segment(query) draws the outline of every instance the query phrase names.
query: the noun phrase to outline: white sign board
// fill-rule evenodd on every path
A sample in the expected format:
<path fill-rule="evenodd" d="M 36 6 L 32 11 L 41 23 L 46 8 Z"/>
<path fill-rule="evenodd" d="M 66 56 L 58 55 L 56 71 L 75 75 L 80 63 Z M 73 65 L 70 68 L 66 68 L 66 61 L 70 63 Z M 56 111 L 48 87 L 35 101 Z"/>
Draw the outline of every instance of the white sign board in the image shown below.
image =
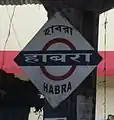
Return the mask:
<path fill-rule="evenodd" d="M 101 58 L 100 57 L 94 50 L 93 48 L 76 29 L 63 17 L 57 12 L 50 20 L 46 22 L 46 23 L 40 30 L 33 38 L 30 42 L 15 59 L 16 62 L 28 76 L 33 83 L 45 97 L 51 105 L 51 106 L 55 108 L 72 93 L 82 82 L 93 70 L 99 62 L 99 60 L 97 60 L 97 57 Z"/>

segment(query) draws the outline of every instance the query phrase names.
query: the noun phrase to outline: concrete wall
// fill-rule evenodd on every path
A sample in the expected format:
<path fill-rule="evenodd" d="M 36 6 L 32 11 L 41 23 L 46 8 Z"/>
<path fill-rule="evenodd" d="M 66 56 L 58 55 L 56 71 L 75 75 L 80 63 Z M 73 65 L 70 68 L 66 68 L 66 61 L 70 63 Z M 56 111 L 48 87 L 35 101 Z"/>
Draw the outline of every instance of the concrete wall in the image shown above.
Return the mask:
<path fill-rule="evenodd" d="M 103 81 L 104 81 L 104 77 L 98 77 L 97 84 L 97 98 L 96 113 L 96 120 L 103 120 L 104 118 L 104 108 L 105 110 L 104 103 L 104 98 L 105 94 L 104 93 L 104 89 L 105 89 Z M 108 117 L 108 114 L 113 114 L 114 116 L 114 77 L 107 77 L 106 80 L 106 104 L 105 102 L 106 106 L 106 113 Z"/>
<path fill-rule="evenodd" d="M 23 5 L 21 6 L 16 6 L 14 15 L 10 29 L 11 27 L 10 31 L 10 35 L 7 44 L 5 48 L 7 50 L 19 51 L 19 50 L 23 49 L 23 48 L 31 39 L 38 31 L 44 24 L 47 20 L 47 13 L 43 6 L 41 5 Z M 9 28 L 9 26 L 10 20 L 14 10 L 14 6 L 10 6 L 10 5 L 8 6 L 0 6 L 0 50 L 4 50 L 4 48 L 5 42 L 8 36 Z"/>

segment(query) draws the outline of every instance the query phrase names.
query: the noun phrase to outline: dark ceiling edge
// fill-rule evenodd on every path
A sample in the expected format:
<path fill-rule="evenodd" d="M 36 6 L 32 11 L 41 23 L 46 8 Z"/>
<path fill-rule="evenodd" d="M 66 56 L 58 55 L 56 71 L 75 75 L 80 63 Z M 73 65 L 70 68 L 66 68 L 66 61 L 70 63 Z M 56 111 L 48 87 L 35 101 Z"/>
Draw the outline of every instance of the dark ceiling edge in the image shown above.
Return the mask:
<path fill-rule="evenodd" d="M 0 4 L 0 6 L 16 6 L 14 5 L 19 6 L 32 5 L 41 5 L 43 4 L 35 3 L 37 4 L 33 3 L 28 3 L 26 4 Z"/>
<path fill-rule="evenodd" d="M 10 5 L 18 5 L 16 6 L 21 5 L 38 5 L 36 4 L 41 5 L 42 3 L 38 0 L 0 0 L 0 4 L 1 6 Z"/>

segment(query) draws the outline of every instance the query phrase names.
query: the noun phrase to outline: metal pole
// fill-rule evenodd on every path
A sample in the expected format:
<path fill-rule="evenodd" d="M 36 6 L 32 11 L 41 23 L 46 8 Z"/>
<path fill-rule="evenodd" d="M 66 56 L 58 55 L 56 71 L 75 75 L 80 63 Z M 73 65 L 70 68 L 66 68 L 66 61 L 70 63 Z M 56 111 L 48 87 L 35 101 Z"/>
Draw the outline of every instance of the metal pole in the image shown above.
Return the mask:
<path fill-rule="evenodd" d="M 81 116 L 86 117 L 84 118 L 88 117 L 88 118 L 88 120 L 95 120 L 95 113 L 96 95 L 96 70 L 94 70 L 80 86 L 69 96 L 67 100 L 63 101 L 58 107 L 54 109 L 49 105 L 47 101 L 45 102 L 44 111 L 44 120 L 48 120 L 47 118 L 62 118 L 66 117 L 67 119 L 68 120 L 81 120 L 80 117 Z M 67 17 L 67 18 L 71 23 L 88 41 L 95 49 L 96 50 L 97 50 L 98 44 L 98 27 L 99 15 L 95 13 L 90 11 L 86 11 L 78 10 L 74 8 L 70 8 L 68 9 L 64 9 L 60 12 L 64 13 L 62 14 Z M 84 106 L 85 108 L 89 108 L 89 106 L 86 107 L 87 103 L 85 103 L 83 102 L 89 100 L 88 104 L 90 103 L 89 98 L 91 98 L 92 96 L 91 104 L 94 106 L 90 106 L 90 108 L 89 110 L 93 112 L 87 113 L 88 109 L 86 109 L 84 112 Z M 50 18 L 53 14 L 53 12 L 48 11 L 48 17 Z M 79 97 L 80 100 L 78 101 L 77 97 Z M 82 101 L 82 103 L 77 103 L 80 101 Z M 59 119 L 54 119 L 53 120 L 57 120 L 61 120 Z M 78 110 L 81 108 L 81 111 Z M 64 119 L 60 119 L 62 120 L 64 120 Z M 84 99 L 82 98 L 85 97 Z M 52 120 L 52 119 L 49 119 L 50 120 Z M 84 113 L 85 111 L 85 115 Z M 89 117 L 87 116 L 91 116 Z"/>

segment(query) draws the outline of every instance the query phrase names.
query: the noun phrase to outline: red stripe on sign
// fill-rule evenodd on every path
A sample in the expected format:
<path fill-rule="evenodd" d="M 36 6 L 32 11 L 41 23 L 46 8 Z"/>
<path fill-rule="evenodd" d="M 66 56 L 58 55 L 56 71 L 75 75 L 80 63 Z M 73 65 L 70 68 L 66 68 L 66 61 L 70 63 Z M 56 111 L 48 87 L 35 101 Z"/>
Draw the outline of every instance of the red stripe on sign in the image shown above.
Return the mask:
<path fill-rule="evenodd" d="M 20 68 L 14 61 L 14 59 L 20 51 L 0 51 L 0 68 L 3 67 L 4 70 L 6 70 L 6 72 L 11 73 L 20 74 L 24 74 L 24 73 Z M 106 51 L 106 75 L 109 76 L 114 76 L 114 51 Z M 99 76 L 103 76 L 104 74 L 104 60 L 101 62 L 100 63 L 97 68 L 97 75 Z M 104 59 L 104 53 L 105 53 L 104 51 L 100 51 L 99 53 Z M 4 65 L 2 66 L 3 62 L 3 57 L 4 59 Z"/>

